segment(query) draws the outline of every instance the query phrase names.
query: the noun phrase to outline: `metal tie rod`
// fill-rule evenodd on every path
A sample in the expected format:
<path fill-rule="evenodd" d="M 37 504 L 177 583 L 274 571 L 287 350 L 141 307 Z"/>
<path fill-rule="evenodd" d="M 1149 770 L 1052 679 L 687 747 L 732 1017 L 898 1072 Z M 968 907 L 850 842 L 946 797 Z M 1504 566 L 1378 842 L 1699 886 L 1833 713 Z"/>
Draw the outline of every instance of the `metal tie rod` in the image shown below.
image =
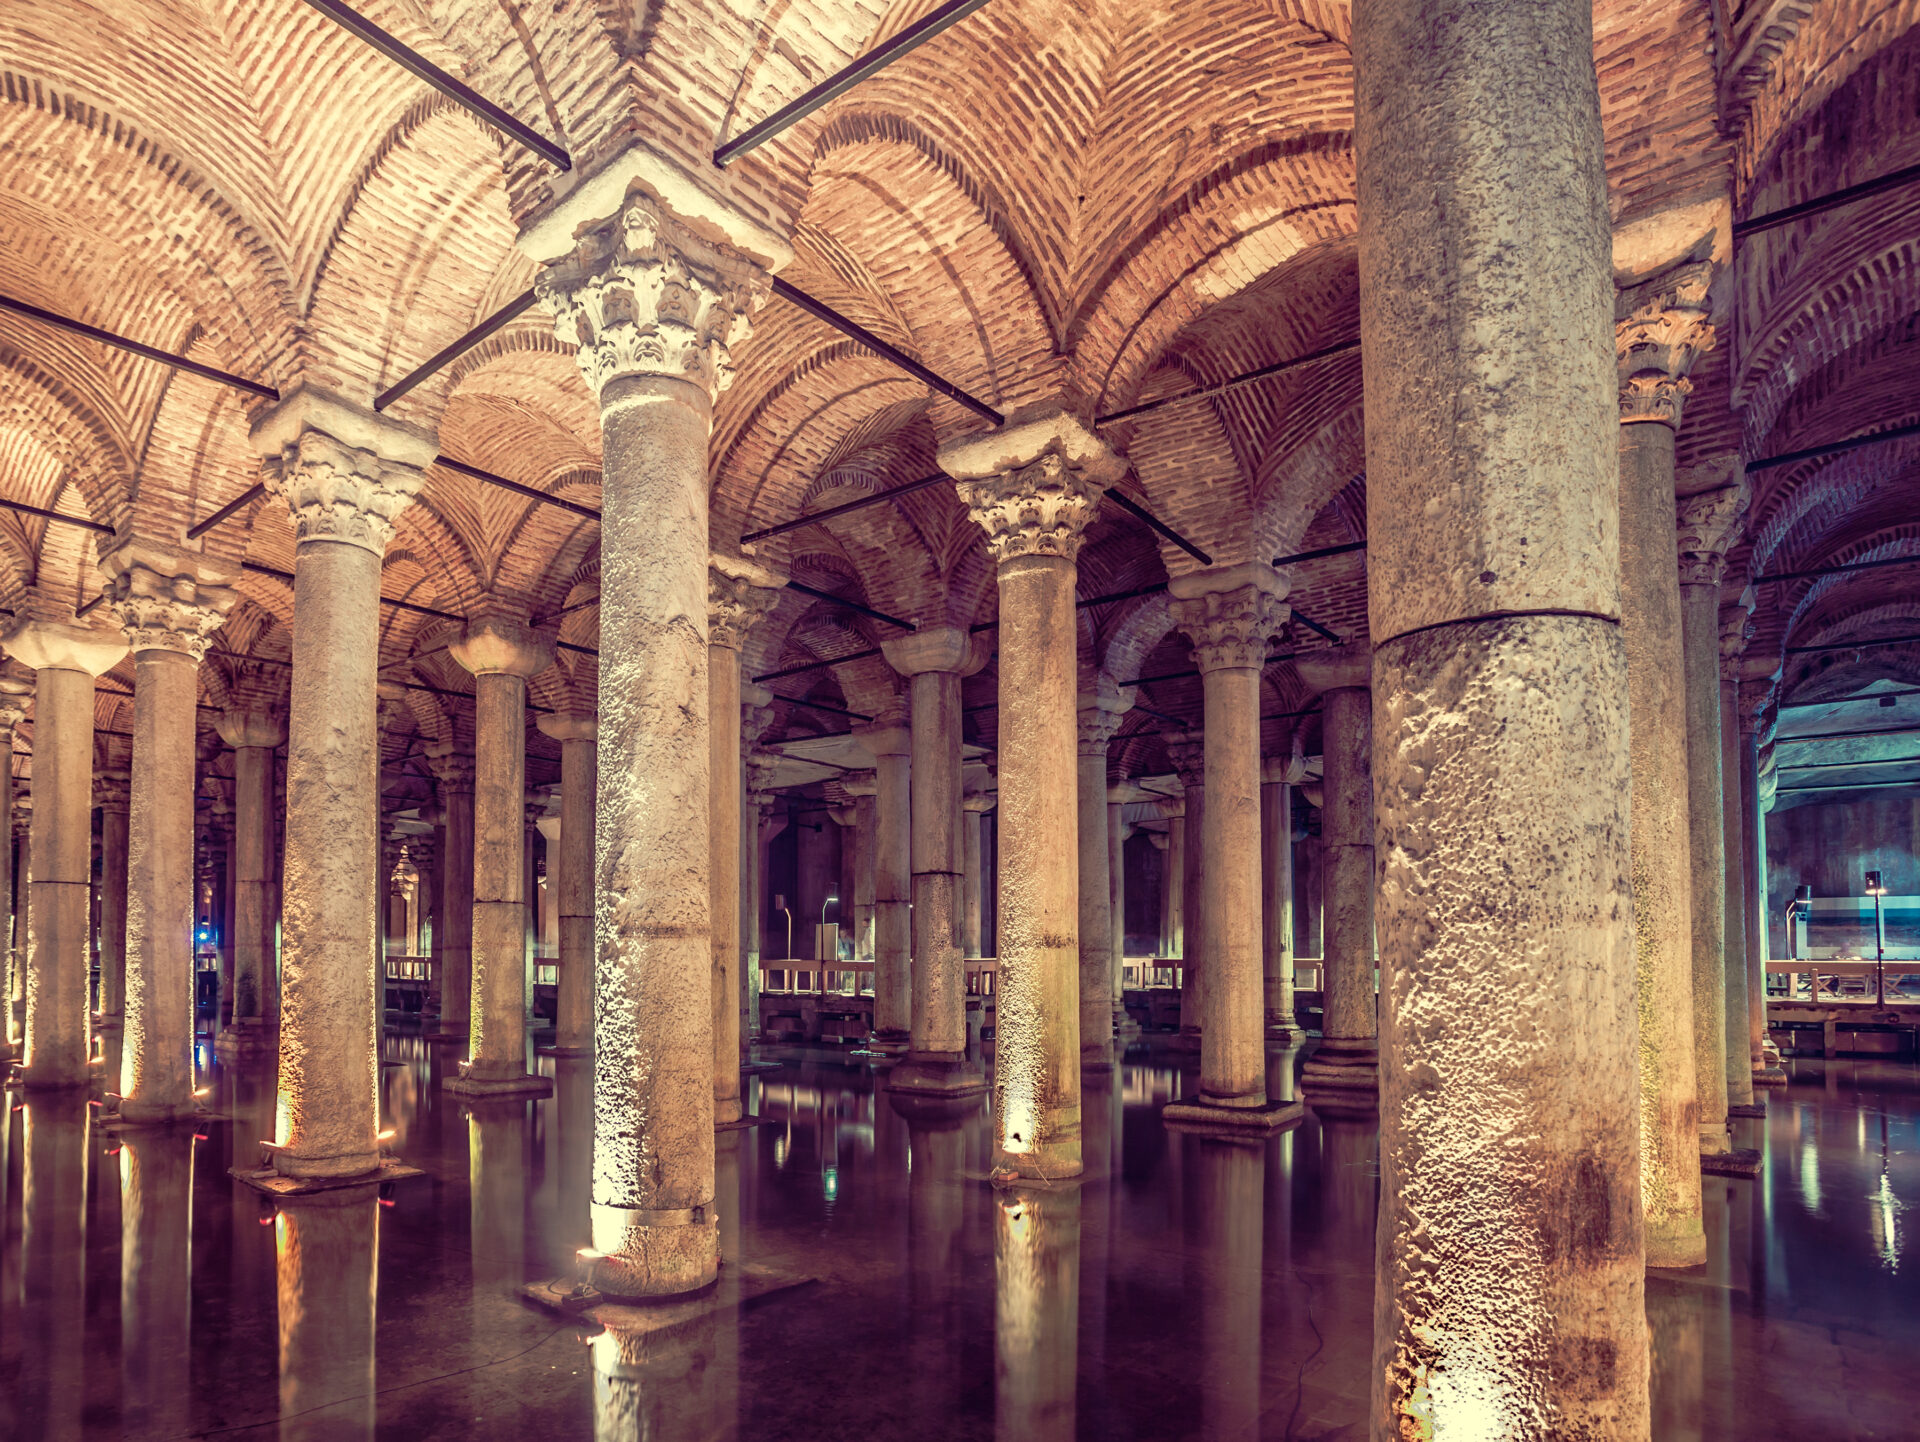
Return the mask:
<path fill-rule="evenodd" d="M 1103 494 L 1149 526 L 1153 530 L 1178 546 L 1205 566 L 1213 564 L 1210 554 L 1198 547 L 1115 487 L 1106 487 Z"/>
<path fill-rule="evenodd" d="M 1900 169 L 1870 180 L 1742 221 L 1735 221 L 1733 228 L 1734 238 L 1740 239 L 1879 194 L 1920 181 L 1920 164 Z"/>
<path fill-rule="evenodd" d="M 99 342 L 259 397 L 277 401 L 281 396 L 277 389 L 139 342 L 7 296 L 0 295 L 0 307 Z"/>
<path fill-rule="evenodd" d="M 771 279 L 771 292 L 846 335 L 912 376 L 997 426 L 1005 423 L 1003 415 L 856 323 L 802 292 L 778 276 Z"/>
<path fill-rule="evenodd" d="M 1360 348 L 1360 339 L 1355 338 L 1304 355 L 1258 368 L 1218 383 L 1134 406 L 1094 418 L 1094 425 L 1098 427 L 1112 424 L 1173 405 L 1219 395 L 1242 386 L 1280 375 Z"/>
<path fill-rule="evenodd" d="M 1746 462 L 1744 468 L 1749 473 L 1770 469 L 1812 459 L 1818 459 L 1867 446 L 1908 438 L 1920 433 L 1920 423 L 1914 423 L 1882 431 Z"/>
<path fill-rule="evenodd" d="M 536 292 L 530 288 L 376 397 L 373 409 L 381 411 L 467 352 L 495 334 L 532 307 L 536 300 Z"/>
<path fill-rule="evenodd" d="M 877 492 L 830 508 L 745 534 L 739 539 L 745 544 L 821 523 L 944 482 L 952 484 L 952 478 L 942 472 Z"/>

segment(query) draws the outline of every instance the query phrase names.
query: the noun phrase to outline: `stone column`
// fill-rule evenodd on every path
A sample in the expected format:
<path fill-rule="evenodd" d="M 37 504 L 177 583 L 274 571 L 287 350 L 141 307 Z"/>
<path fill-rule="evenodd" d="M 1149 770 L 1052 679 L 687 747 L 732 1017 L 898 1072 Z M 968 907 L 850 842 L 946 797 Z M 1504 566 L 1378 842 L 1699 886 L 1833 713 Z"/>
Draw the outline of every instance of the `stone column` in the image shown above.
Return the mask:
<path fill-rule="evenodd" d="M 956 479 L 972 519 L 986 530 L 999 584 L 999 858 L 1003 875 L 1016 880 L 1000 891 L 995 1117 L 995 1173 L 1056 1178 L 1081 1172 L 1078 974 L 1078 856 L 1060 842 L 1076 828 L 1076 557 L 1086 528 L 1097 512 L 1102 487 L 1120 479 L 1125 465 L 1072 416 L 1057 412 L 941 447 L 939 464 Z"/>
<path fill-rule="evenodd" d="M 1383 981 L 1378 1259 L 1369 1429 L 1372 1437 L 1647 1438 L 1649 1433 L 1629 868 L 1627 677 L 1619 626 L 1617 408 L 1606 182 L 1590 0 L 1464 6 L 1445 0 L 1369 0 L 1353 12 L 1361 343 L 1364 368 L 1379 934 Z"/>
<path fill-rule="evenodd" d="M 1191 733 L 1175 733 L 1167 737 L 1167 755 L 1183 788 L 1184 798 L 1173 845 L 1179 862 L 1178 951 L 1181 966 L 1180 1027 L 1181 1045 L 1198 1051 L 1205 1016 L 1204 995 L 1206 964 L 1210 957 L 1207 912 L 1205 904 L 1205 763 L 1204 736 Z"/>
<path fill-rule="evenodd" d="M 911 968 L 910 870 L 911 856 L 911 732 L 904 726 L 865 727 L 854 734 L 874 761 L 874 1005 L 871 1049 L 887 1055 L 905 1055 L 910 1043 L 912 981 Z"/>
<path fill-rule="evenodd" d="M 374 931 L 378 853 L 375 825 L 378 791 L 377 680 L 380 568 L 395 519 L 418 490 L 436 448 L 430 436 L 301 383 L 253 421 L 252 440 L 266 459 L 268 489 L 288 504 L 294 525 L 296 582 L 282 880 L 282 932 L 277 1126 L 271 1164 L 283 1177 L 325 1179 L 373 1173 L 382 1165 L 379 1141 L 377 939 Z"/>
<path fill-rule="evenodd" d="M 994 807 L 994 797 L 975 792 L 965 795 L 962 804 L 965 818 L 963 824 L 963 894 L 961 950 L 964 958 L 983 957 L 983 837 L 984 815 Z"/>
<path fill-rule="evenodd" d="M 757 737 L 766 729 L 764 724 L 749 729 L 756 743 L 744 763 L 745 785 L 742 844 L 744 875 L 742 890 L 743 933 L 746 955 L 746 978 L 743 990 L 747 1015 L 742 1021 L 743 1035 L 757 1039 L 763 1036 L 761 999 L 763 982 L 764 940 L 763 936 L 765 860 L 771 825 L 769 817 L 774 800 L 772 784 L 781 759 L 778 753 L 757 749 Z"/>
<path fill-rule="evenodd" d="M 13 944 L 9 957 L 10 975 L 7 1020 L 13 1053 L 18 1056 L 23 1046 L 27 972 L 31 937 L 31 847 L 30 843 L 31 795 L 29 790 L 15 793 L 12 817 L 13 867 Z"/>
<path fill-rule="evenodd" d="M 1379 1106 L 1375 917 L 1376 856 L 1374 815 L 1372 697 L 1366 686 L 1372 667 L 1363 648 L 1317 658 L 1302 657 L 1295 663 L 1308 685 L 1323 695 L 1322 845 L 1323 853 L 1322 1039 L 1301 1069 L 1301 1090 L 1318 1112 L 1368 1114 Z"/>
<path fill-rule="evenodd" d="M 853 840 L 855 851 L 853 866 L 854 888 L 849 904 L 854 928 L 854 960 L 874 961 L 876 933 L 876 849 L 878 818 L 877 798 L 878 780 L 876 771 L 855 771 L 842 776 L 841 783 L 854 802 Z"/>
<path fill-rule="evenodd" d="M 31 893 L 22 1081 L 30 1087 L 80 1086 L 89 1082 L 91 838 L 94 679 L 117 663 L 126 653 L 124 638 L 75 624 L 41 620 L 17 620 L 2 642 L 8 655 L 35 669 L 35 683 L 29 886 Z"/>
<path fill-rule="evenodd" d="M 889 1077 L 889 1090 L 946 1097 L 973 1095 L 986 1090 L 984 1075 L 966 1059 L 965 976 L 960 944 L 962 858 L 955 847 L 962 786 L 961 677 L 970 667 L 973 639 L 963 628 L 928 628 L 883 642 L 884 656 L 895 670 L 911 679 L 910 823 L 912 960 L 910 1041 L 906 1062 Z M 883 833 L 882 854 L 886 849 L 887 761 L 878 759 Z"/>
<path fill-rule="evenodd" d="M 708 593 L 707 456 L 714 396 L 732 380 L 730 345 L 743 341 L 764 276 L 741 250 L 697 236 L 664 207 L 632 188 L 614 216 L 591 213 L 604 203 L 605 188 L 583 187 L 520 237 L 522 246 L 548 262 L 535 285 L 563 340 L 573 341 L 602 418 L 604 496 L 597 799 L 595 1169 L 591 1281 L 612 1296 L 677 1295 L 711 1283 L 718 1269 L 713 1090 Z M 756 225 L 716 201 L 702 230 L 762 234 Z M 737 713 L 720 720 L 731 734 Z"/>
<path fill-rule="evenodd" d="M 715 553 L 710 560 L 708 604 L 709 637 L 708 658 L 710 805 L 710 874 L 714 1117 L 716 1126 L 732 1126 L 742 1119 L 740 923 L 743 731 L 732 722 L 742 709 L 741 647 L 749 630 L 778 601 L 785 579 L 750 561 Z"/>
<path fill-rule="evenodd" d="M 195 1113 L 193 1052 L 195 972 L 194 842 L 198 668 L 211 636 L 238 598 L 229 583 L 236 573 L 201 554 L 131 537 L 120 541 L 100 560 L 109 604 L 124 627 L 136 668 L 126 898 L 126 1022 L 118 1113 L 128 1123 L 163 1123 L 189 1118 Z"/>
<path fill-rule="evenodd" d="M 437 936 L 434 963 L 435 989 L 439 1001 L 436 1026 L 428 1040 L 470 1042 L 475 844 L 474 833 L 475 760 L 453 741 L 428 743 L 423 749 L 436 780 L 443 816 L 441 853 L 444 926 L 443 936 Z"/>
<path fill-rule="evenodd" d="M 1616 328 L 1620 413 L 1620 496 L 1621 626 L 1628 662 L 1632 788 L 1631 841 L 1640 1036 L 1642 1193 L 1648 1265 L 1683 1267 L 1705 1259 L 1700 1180 L 1700 1118 L 1693 983 L 1690 834 L 1684 657 L 1676 550 L 1674 437 L 1694 355 L 1712 345 L 1713 329 L 1706 322 L 1708 266 L 1688 265 L 1618 295 Z"/>
<path fill-rule="evenodd" d="M 1730 1114 L 1765 1115 L 1754 1091 L 1754 1072 L 1749 1035 L 1745 870 L 1745 836 L 1742 800 L 1743 755 L 1738 698 L 1738 675 L 1748 612 L 1738 607 L 1721 617 L 1719 683 L 1724 843 L 1724 935 L 1726 954 L 1726 1026 L 1725 1055 Z"/>
<path fill-rule="evenodd" d="M 131 772 L 119 769 L 95 774 L 92 797 L 101 814 L 99 981 L 99 1019 L 106 1027 L 123 1025 L 125 1005 L 128 884 L 129 812 L 131 801 Z"/>
<path fill-rule="evenodd" d="M 1109 897 L 1108 914 L 1111 919 L 1111 980 L 1113 1003 L 1113 1022 L 1116 1036 L 1136 1035 L 1140 1027 L 1125 1010 L 1125 988 L 1126 898 L 1124 844 L 1132 829 L 1124 821 L 1125 803 L 1137 796 L 1137 789 L 1129 785 L 1110 786 L 1106 792 Z"/>
<path fill-rule="evenodd" d="M 1762 807 L 1759 750 L 1771 739 L 1775 724 L 1768 711 L 1772 703 L 1771 687 L 1745 674 L 1740 683 L 1740 755 L 1743 851 L 1742 855 L 1748 1008 L 1748 1039 L 1752 1081 L 1755 1086 L 1786 1086 L 1786 1078 L 1766 1025 L 1765 968 L 1769 949 L 1766 874 L 1765 811 Z"/>
<path fill-rule="evenodd" d="M 1109 744 L 1136 697 L 1130 688 L 1120 688 L 1104 674 L 1097 677 L 1095 689 L 1078 695 L 1078 749 L 1079 1015 L 1082 1072 L 1112 1070 L 1117 994 L 1114 979 L 1113 904 L 1107 773 Z"/>
<path fill-rule="evenodd" d="M 1176 576 L 1169 585 L 1173 620 L 1187 635 L 1203 681 L 1205 794 L 1200 851 L 1203 855 L 1200 909 L 1205 918 L 1202 1061 L 1198 1094 L 1164 1110 L 1167 1122 L 1218 1127 L 1271 1129 L 1299 1116 L 1297 1104 L 1270 1106 L 1266 1095 L 1262 947 L 1259 687 L 1268 641 L 1287 620 L 1286 580 L 1263 562 Z"/>
<path fill-rule="evenodd" d="M 1185 865 L 1185 804 L 1182 800 L 1161 802 L 1158 809 L 1168 823 L 1165 831 L 1155 833 L 1157 845 L 1163 853 L 1161 880 L 1161 958 L 1168 959 L 1179 957 L 1182 945 L 1182 907 Z"/>
<path fill-rule="evenodd" d="M 30 682 L 13 676 L 0 676 L 0 903 L 6 907 L 5 928 L 0 934 L 0 1068 L 12 1060 L 16 1052 L 14 1004 L 16 995 L 23 994 L 18 973 L 17 951 L 24 942 L 24 927 L 20 924 L 25 908 L 15 903 L 15 886 L 25 880 L 15 876 L 12 820 L 15 800 L 12 761 L 15 727 L 25 718 L 32 689 Z"/>
<path fill-rule="evenodd" d="M 1719 588 L 1724 576 L 1726 552 L 1735 537 L 1748 497 L 1737 455 L 1711 478 L 1731 476 L 1733 483 L 1690 494 L 1678 503 L 1677 526 L 1685 675 L 1694 1038 L 1699 1101 L 1700 1148 L 1704 1157 L 1731 1151 L 1727 1120 L 1730 1097 L 1726 1064 L 1727 1012 L 1724 810 L 1719 672 Z"/>
<path fill-rule="evenodd" d="M 1292 838 L 1292 764 L 1284 759 L 1263 762 L 1261 794 L 1261 831 L 1265 1032 L 1267 1043 L 1285 1048 L 1298 1047 L 1306 1037 L 1296 1018 L 1294 999 L 1294 928 Z"/>
<path fill-rule="evenodd" d="M 516 618 L 489 616 L 474 620 L 448 649 L 453 658 L 475 676 L 472 910 L 472 958 L 469 1056 L 445 1083 L 447 1091 L 466 1096 L 551 1095 L 551 1081 L 527 1071 L 527 942 L 525 744 L 526 681 L 552 664 L 552 645 Z"/>
<path fill-rule="evenodd" d="M 555 1042 L 549 1053 L 562 1057 L 587 1056 L 592 1052 L 594 854 L 597 722 L 591 713 L 542 714 L 536 721 L 540 731 L 561 744 L 561 816 L 554 892 L 558 919 L 558 946 Z"/>
<path fill-rule="evenodd" d="M 233 919 L 234 987 L 232 1022 L 216 1041 L 216 1053 L 226 1060 L 244 1060 L 277 1054 L 277 1035 L 270 1018 L 269 998 L 274 989 L 276 919 L 273 908 L 273 786 L 274 750 L 286 739 L 284 720 L 276 713 L 252 708 L 224 711 L 215 724 L 220 736 L 234 751 Z"/>

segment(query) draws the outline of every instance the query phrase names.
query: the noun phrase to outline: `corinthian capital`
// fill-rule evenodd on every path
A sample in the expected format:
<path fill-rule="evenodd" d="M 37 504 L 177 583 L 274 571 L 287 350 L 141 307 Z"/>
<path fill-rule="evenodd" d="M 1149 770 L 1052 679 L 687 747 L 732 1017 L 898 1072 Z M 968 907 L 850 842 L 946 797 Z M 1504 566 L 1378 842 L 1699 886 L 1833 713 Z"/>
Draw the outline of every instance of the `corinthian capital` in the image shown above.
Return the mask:
<path fill-rule="evenodd" d="M 1622 422 L 1659 422 L 1677 427 L 1684 402 L 1691 389 L 1689 373 L 1696 358 L 1715 345 L 1715 330 L 1708 320 L 1712 265 L 1704 260 L 1685 264 L 1617 296 L 1616 345 Z"/>
<path fill-rule="evenodd" d="M 5 750 L 11 751 L 11 732 L 27 715 L 34 688 L 32 679 L 26 676 L 0 675 L 0 737 L 6 740 Z"/>
<path fill-rule="evenodd" d="M 1288 584 L 1273 568 L 1259 562 L 1174 577 L 1169 583 L 1170 611 L 1175 624 L 1188 636 L 1197 667 L 1203 672 L 1226 668 L 1257 669 L 1264 667 L 1268 641 L 1284 626 L 1291 612 L 1285 602 Z"/>
<path fill-rule="evenodd" d="M 783 577 L 748 560 L 715 553 L 710 556 L 708 610 L 710 645 L 739 650 L 751 628 L 775 607 L 784 583 Z"/>
<path fill-rule="evenodd" d="M 302 383 L 253 423 L 250 436 L 264 463 L 266 489 L 289 504 L 298 544 L 310 541 L 344 541 L 383 555 L 396 519 L 422 487 L 425 467 L 435 458 L 438 448 L 430 435 Z"/>
<path fill-rule="evenodd" d="M 118 540 L 100 561 L 107 601 L 125 629 L 131 651 L 166 650 L 189 655 L 196 663 L 203 658 L 211 633 L 219 627 L 238 598 L 230 584 L 234 571 L 202 554 L 131 536 Z"/>
<path fill-rule="evenodd" d="M 1104 757 L 1128 710 L 1132 709 L 1137 693 L 1134 688 L 1119 686 L 1103 673 L 1098 678 L 1094 690 L 1080 694 L 1077 703 L 1078 745 L 1079 755 Z"/>
<path fill-rule="evenodd" d="M 597 397 L 613 379 L 648 376 L 687 380 L 705 389 L 710 400 L 732 383 L 732 350 L 750 334 L 750 314 L 764 302 L 769 278 L 746 254 L 726 244 L 704 240 L 672 218 L 660 204 L 640 191 L 630 191 L 620 211 L 579 237 L 571 251 L 544 267 L 536 281 L 536 295 L 555 319 L 556 336 L 578 347 L 580 369 Z"/>
<path fill-rule="evenodd" d="M 1729 470 L 1734 482 L 1683 497 L 1676 503 L 1677 547 L 1681 584 L 1686 585 L 1719 585 L 1724 576 L 1727 552 L 1737 537 L 1749 503 L 1749 493 L 1736 455 Z"/>
<path fill-rule="evenodd" d="M 1085 531 L 1097 514 L 1102 490 L 1125 474 L 1125 463 L 1075 417 L 1058 410 L 1032 420 L 941 446 L 938 464 L 956 479 L 958 493 L 972 520 L 986 531 L 989 548 L 997 564 L 1028 556 L 1075 559 Z"/>

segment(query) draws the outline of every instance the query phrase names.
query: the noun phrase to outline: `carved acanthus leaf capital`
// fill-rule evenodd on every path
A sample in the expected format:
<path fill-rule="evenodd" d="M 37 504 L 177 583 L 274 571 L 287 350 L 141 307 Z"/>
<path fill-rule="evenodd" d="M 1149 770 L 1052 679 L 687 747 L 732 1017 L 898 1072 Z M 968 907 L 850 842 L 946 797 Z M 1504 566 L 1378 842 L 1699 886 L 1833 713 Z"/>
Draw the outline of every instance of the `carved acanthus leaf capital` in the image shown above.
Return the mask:
<path fill-rule="evenodd" d="M 1616 349 L 1622 422 L 1660 422 L 1677 427 L 1686 396 L 1691 393 L 1690 370 L 1697 357 L 1713 347 L 1716 330 L 1708 320 L 1712 265 L 1704 261 L 1690 263 L 1618 297 Z"/>
<path fill-rule="evenodd" d="M 425 478 L 423 469 L 381 458 L 375 451 L 350 446 L 319 430 L 304 429 L 278 452 L 264 458 L 266 488 L 290 507 L 297 543 L 322 540 L 348 542 L 382 555 L 393 534 L 396 519 L 419 491 Z"/>
<path fill-rule="evenodd" d="M 1204 735 L 1188 732 L 1169 735 L 1166 739 L 1166 749 L 1170 764 L 1184 787 L 1190 788 L 1202 785 L 1204 781 Z"/>
<path fill-rule="evenodd" d="M 989 550 L 998 564 L 1029 556 L 1075 559 L 1085 532 L 1098 513 L 1102 488 L 1057 449 L 1047 451 L 1023 467 L 981 478 L 956 482 L 960 500 L 968 507 L 970 519 L 986 531 Z"/>
<path fill-rule="evenodd" d="M 752 627 L 775 607 L 781 594 L 779 579 L 748 562 L 715 556 L 710 562 L 708 606 L 709 644 L 739 651 Z"/>
<path fill-rule="evenodd" d="M 163 544 L 126 537 L 101 558 L 105 599 L 123 626 L 131 651 L 162 650 L 186 654 L 196 662 L 203 659 L 211 633 L 219 627 L 239 597 L 230 584 L 232 571 L 199 553 L 178 550 Z"/>
<path fill-rule="evenodd" d="M 23 677 L 9 676 L 0 676 L 0 737 L 10 737 L 14 728 L 26 718 L 34 689 L 33 681 Z"/>
<path fill-rule="evenodd" d="M 1080 755 L 1105 758 L 1111 741 L 1132 704 L 1133 694 L 1130 688 L 1122 698 L 1082 695 L 1077 711 L 1078 745 Z"/>
<path fill-rule="evenodd" d="M 1724 577 L 1727 553 L 1737 537 L 1749 502 L 1745 484 L 1708 491 L 1680 499 L 1676 505 L 1677 549 L 1681 585 L 1719 585 Z"/>
<path fill-rule="evenodd" d="M 443 795 L 460 794 L 471 795 L 475 786 L 476 764 L 471 752 L 462 752 L 452 742 L 432 742 L 424 750 L 429 766 Z"/>
<path fill-rule="evenodd" d="M 126 816 L 130 808 L 131 786 L 130 772 L 124 769 L 95 771 L 92 782 L 92 805 L 106 813 Z"/>
<path fill-rule="evenodd" d="M 734 371 L 732 350 L 749 336 L 751 313 L 764 303 L 770 280 L 745 254 L 726 245 L 708 242 L 673 220 L 655 200 L 637 191 L 630 193 L 620 213 L 583 235 L 570 253 L 545 267 L 535 282 L 536 295 L 555 320 L 555 335 L 579 348 L 579 366 L 596 397 L 609 382 L 626 377 L 657 376 L 691 381 L 705 389 L 710 399 L 730 386 Z"/>
<path fill-rule="evenodd" d="M 1269 641 L 1286 623 L 1291 612 L 1284 600 L 1284 586 L 1277 595 L 1273 587 L 1249 583 L 1232 589 L 1203 591 L 1198 594 L 1173 598 L 1168 605 L 1174 622 L 1189 638 L 1196 666 L 1203 672 L 1231 668 L 1260 670 L 1264 665 Z"/>

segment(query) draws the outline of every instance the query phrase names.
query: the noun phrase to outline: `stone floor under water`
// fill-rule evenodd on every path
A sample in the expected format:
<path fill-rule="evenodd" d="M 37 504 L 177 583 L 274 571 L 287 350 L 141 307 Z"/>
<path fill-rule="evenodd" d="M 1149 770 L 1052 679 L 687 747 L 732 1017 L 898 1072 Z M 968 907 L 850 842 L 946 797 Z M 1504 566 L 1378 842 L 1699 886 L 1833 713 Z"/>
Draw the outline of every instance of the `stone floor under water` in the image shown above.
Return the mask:
<path fill-rule="evenodd" d="M 555 1097 L 469 1111 L 437 1087 L 455 1051 L 391 1038 L 381 1079 L 396 1152 L 426 1174 L 375 1198 L 283 1216 L 227 1174 L 271 1132 L 271 1079 L 206 1065 L 213 1119 L 199 1128 L 112 1135 L 82 1099 L 13 1098 L 4 1132 L 5 1227 L 0 1259 L 0 1438 L 623 1438 L 1364 1439 L 1378 1153 L 1371 1125 L 1315 1119 L 1255 1147 L 1170 1134 L 1156 1110 L 1196 1079 L 1175 1054 L 1141 1049 L 1085 1098 L 1086 1179 L 1051 1191 L 997 1192 L 984 1181 L 992 1126 L 983 1100 L 968 1117 L 903 1117 L 864 1069 L 833 1053 L 787 1050 L 750 1088 L 761 1125 L 720 1137 L 718 1199 L 728 1264 L 715 1291 L 692 1306 L 592 1320 L 541 1310 L 520 1289 L 570 1270 L 589 1196 L 590 1075 L 584 1063 L 543 1060 Z M 1737 1140 L 1766 1152 L 1758 1180 L 1707 1179 L 1710 1263 L 1703 1271 L 1650 1278 L 1656 1438 L 1916 1438 L 1911 1369 L 1920 1352 L 1920 1259 L 1910 1214 L 1920 1203 L 1920 1070 L 1907 1065 L 1797 1062 L 1792 1085 Z"/>

